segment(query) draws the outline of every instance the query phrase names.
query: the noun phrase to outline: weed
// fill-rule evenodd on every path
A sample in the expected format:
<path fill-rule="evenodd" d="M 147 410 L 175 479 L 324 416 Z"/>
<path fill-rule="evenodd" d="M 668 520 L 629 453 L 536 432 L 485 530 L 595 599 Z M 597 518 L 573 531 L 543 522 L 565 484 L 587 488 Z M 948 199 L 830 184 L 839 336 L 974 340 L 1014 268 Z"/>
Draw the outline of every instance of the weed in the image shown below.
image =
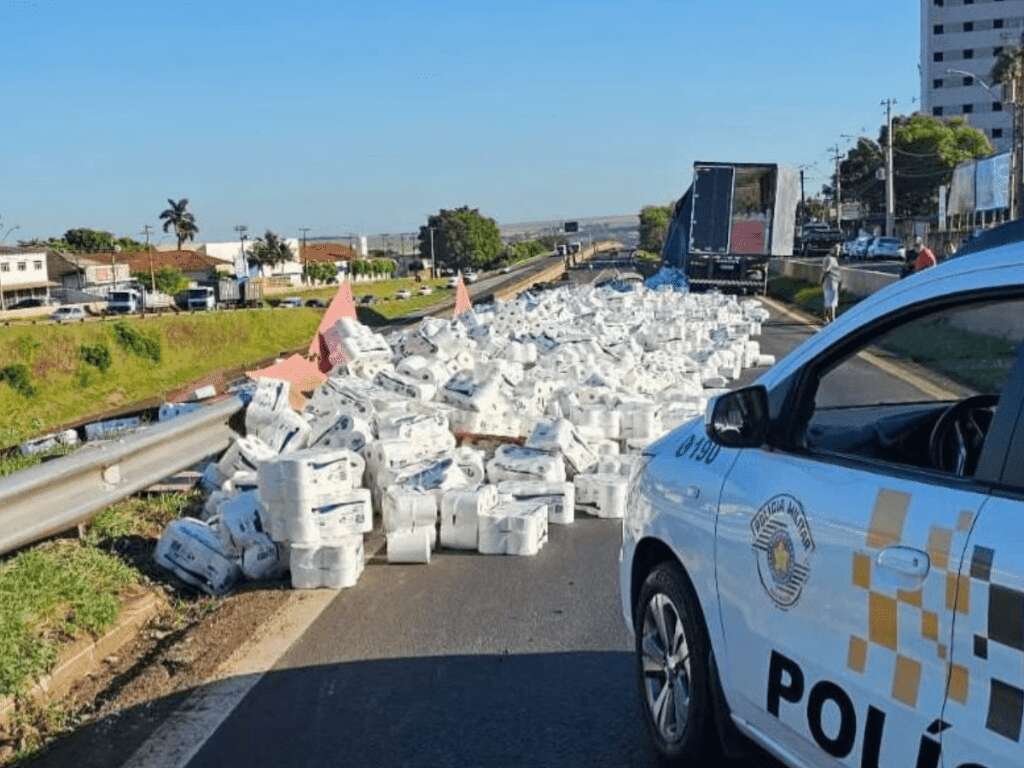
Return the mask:
<path fill-rule="evenodd" d="M 81 359 L 86 363 L 104 372 L 105 372 L 111 367 L 111 356 L 109 347 L 105 343 L 101 342 L 93 345 L 84 344 L 79 347 Z"/>
<path fill-rule="evenodd" d="M 149 360 L 154 363 L 160 363 L 162 358 L 162 346 L 159 338 L 147 335 L 125 321 L 119 321 L 113 327 L 113 331 L 118 344 L 127 352 L 138 357 Z"/>
<path fill-rule="evenodd" d="M 120 593 L 138 581 L 137 574 L 119 559 L 76 541 L 55 541 L 24 551 L 0 566 L 0 696 L 20 693 L 27 682 L 47 672 L 56 659 L 58 642 L 64 637 L 77 637 L 86 632 L 97 635 L 111 625 L 117 617 Z"/>
<path fill-rule="evenodd" d="M 6 381 L 9 386 L 15 391 L 26 398 L 33 398 L 37 393 L 37 389 L 33 384 L 28 366 L 21 363 L 16 363 L 0 368 L 0 381 Z"/>

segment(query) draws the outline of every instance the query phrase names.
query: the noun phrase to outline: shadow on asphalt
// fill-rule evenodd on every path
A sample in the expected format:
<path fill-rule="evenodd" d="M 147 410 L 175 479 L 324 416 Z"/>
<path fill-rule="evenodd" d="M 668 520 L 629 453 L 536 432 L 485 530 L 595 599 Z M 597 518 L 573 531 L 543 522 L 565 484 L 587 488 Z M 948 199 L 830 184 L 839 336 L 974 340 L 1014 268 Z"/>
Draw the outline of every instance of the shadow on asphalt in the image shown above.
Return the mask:
<path fill-rule="evenodd" d="M 189 764 L 190 768 L 243 765 L 247 768 L 315 766 L 379 766 L 383 768 L 533 766 L 612 767 L 659 765 L 642 724 L 630 652 L 572 652 L 525 655 L 468 655 L 374 660 L 269 671 Z M 166 701 L 155 701 L 87 726 L 52 746 L 38 764 L 84 767 L 118 764 L 126 760 L 158 722 L 157 713 L 168 714 L 186 698 L 183 692 Z M 755 761 L 728 765 L 749 768 L 777 765 L 766 756 Z"/>

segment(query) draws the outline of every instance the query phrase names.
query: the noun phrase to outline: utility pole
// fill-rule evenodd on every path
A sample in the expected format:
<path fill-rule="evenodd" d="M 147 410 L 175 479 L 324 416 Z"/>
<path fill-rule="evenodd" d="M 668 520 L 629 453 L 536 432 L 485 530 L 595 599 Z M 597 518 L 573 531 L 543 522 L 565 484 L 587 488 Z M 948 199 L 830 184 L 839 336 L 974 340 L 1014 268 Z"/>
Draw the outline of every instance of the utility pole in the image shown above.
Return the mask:
<path fill-rule="evenodd" d="M 894 236 L 895 230 L 895 205 L 894 170 L 894 146 L 892 112 L 893 105 L 897 103 L 895 99 L 885 99 L 881 103 L 886 109 L 887 143 L 886 152 L 886 224 L 885 233 L 888 238 Z"/>
<path fill-rule="evenodd" d="M 142 233 L 145 237 L 146 246 L 148 257 L 151 282 L 151 294 L 156 294 L 155 275 L 152 251 L 150 240 L 150 236 L 153 231 L 153 226 L 146 224 L 143 229 Z"/>
<path fill-rule="evenodd" d="M 437 275 L 437 268 L 434 249 L 434 226 L 428 226 L 429 231 L 430 251 L 433 277 L 436 279 Z"/>
<path fill-rule="evenodd" d="M 842 202 L 841 189 L 841 164 L 842 156 L 840 146 L 837 144 L 827 150 L 832 152 L 835 165 L 835 181 L 833 194 L 836 211 L 836 217 L 837 229 L 842 232 L 841 206 Z"/>
<path fill-rule="evenodd" d="M 236 265 L 236 278 L 248 277 L 248 268 L 244 248 L 248 227 L 243 224 L 233 226 L 233 230 L 237 233 L 240 244 L 240 261 Z M 242 274 L 237 274 L 239 265 L 245 265 Z"/>
<path fill-rule="evenodd" d="M 311 228 L 305 227 L 300 227 L 299 230 L 302 236 L 300 250 L 300 261 L 302 272 L 302 279 L 306 280 L 306 258 L 307 236 Z"/>

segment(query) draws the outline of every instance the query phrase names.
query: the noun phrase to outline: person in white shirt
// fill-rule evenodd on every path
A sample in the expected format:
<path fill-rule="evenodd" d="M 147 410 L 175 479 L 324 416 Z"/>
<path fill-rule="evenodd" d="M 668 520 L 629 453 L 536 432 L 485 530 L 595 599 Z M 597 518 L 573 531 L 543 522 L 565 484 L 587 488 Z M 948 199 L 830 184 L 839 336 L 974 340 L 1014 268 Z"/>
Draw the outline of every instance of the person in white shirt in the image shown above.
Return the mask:
<path fill-rule="evenodd" d="M 823 297 L 824 319 L 827 324 L 835 321 L 841 281 L 841 273 L 839 267 L 838 257 L 841 251 L 837 244 L 822 263 L 822 274 L 821 283 L 823 290 Z"/>

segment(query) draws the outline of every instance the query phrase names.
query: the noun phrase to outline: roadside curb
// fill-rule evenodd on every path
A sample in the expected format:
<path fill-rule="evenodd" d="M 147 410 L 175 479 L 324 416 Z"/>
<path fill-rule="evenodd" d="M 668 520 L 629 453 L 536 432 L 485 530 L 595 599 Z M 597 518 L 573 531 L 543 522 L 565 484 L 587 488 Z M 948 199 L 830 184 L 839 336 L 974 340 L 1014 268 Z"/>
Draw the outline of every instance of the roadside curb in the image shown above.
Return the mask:
<path fill-rule="evenodd" d="M 162 596 L 156 592 L 147 591 L 142 594 L 128 597 L 122 603 L 118 618 L 113 627 L 98 638 L 83 638 L 74 642 L 58 656 L 58 660 L 52 671 L 35 682 L 24 695 L 36 703 L 48 702 L 66 695 L 77 682 L 99 669 L 107 658 L 115 654 L 129 643 L 136 639 L 139 633 L 166 604 Z M 16 711 L 15 697 L 0 697 L 0 731 L 6 730 L 10 725 Z"/>

